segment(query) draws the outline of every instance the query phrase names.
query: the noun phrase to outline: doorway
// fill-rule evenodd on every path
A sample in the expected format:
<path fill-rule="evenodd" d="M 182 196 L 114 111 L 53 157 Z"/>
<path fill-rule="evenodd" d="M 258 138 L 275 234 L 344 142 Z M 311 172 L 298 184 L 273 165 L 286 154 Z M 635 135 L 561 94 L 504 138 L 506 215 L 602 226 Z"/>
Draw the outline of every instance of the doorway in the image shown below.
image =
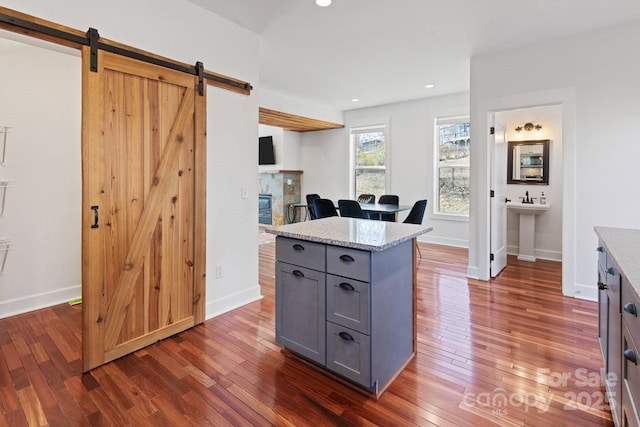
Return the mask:
<path fill-rule="evenodd" d="M 505 199 L 518 202 L 528 194 L 538 203 L 541 197 L 545 197 L 549 208 L 544 214 L 535 217 L 536 222 L 534 243 L 536 257 L 541 259 L 562 262 L 563 258 L 563 202 L 564 182 L 563 157 L 564 153 L 563 134 L 563 108 L 561 104 L 517 108 L 499 111 L 490 114 L 496 123 L 503 123 L 506 130 L 506 141 L 550 140 L 549 167 L 549 180 L 548 185 L 528 183 L 506 184 Z M 519 247 L 519 219 L 518 214 L 507 210 L 506 221 L 506 234 L 507 254 L 512 255 L 518 255 Z M 506 169 L 505 165 L 495 165 L 492 158 L 493 171 L 499 170 L 502 174 Z M 524 130 L 527 123 L 538 125 L 539 129 Z"/>

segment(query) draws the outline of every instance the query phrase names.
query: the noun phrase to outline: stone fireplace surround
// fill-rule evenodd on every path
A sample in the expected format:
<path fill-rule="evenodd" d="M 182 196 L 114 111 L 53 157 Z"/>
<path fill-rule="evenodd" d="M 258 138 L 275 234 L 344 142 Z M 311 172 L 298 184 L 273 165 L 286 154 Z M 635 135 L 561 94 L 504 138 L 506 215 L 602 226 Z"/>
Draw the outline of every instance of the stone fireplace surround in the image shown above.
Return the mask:
<path fill-rule="evenodd" d="M 301 203 L 301 174 L 304 172 L 300 170 L 276 170 L 259 173 L 259 194 L 264 195 L 271 195 L 272 225 L 277 226 L 288 224 L 290 221 L 288 214 L 289 205 Z"/>

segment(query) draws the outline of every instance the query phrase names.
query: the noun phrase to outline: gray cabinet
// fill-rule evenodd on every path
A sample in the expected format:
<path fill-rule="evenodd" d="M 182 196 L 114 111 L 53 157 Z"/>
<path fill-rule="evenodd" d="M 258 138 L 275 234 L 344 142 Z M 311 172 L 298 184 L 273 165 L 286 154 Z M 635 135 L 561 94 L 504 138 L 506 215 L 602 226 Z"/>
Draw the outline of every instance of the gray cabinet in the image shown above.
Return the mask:
<path fill-rule="evenodd" d="M 278 343 L 318 363 L 325 364 L 325 277 L 324 273 L 309 269 L 280 262 L 276 264 L 276 339 Z"/>
<path fill-rule="evenodd" d="M 640 300 L 628 281 L 623 276 L 621 285 L 622 319 L 622 376 L 620 380 L 622 389 L 621 400 L 621 426 L 639 426 L 638 408 L 640 403 L 640 366 L 637 365 L 640 361 L 640 354 L 638 351 L 638 340 L 640 337 L 640 320 L 638 317 L 640 310 Z"/>
<path fill-rule="evenodd" d="M 372 392 L 378 392 L 386 387 L 414 353 L 413 344 L 413 242 L 409 240 L 381 251 L 368 251 L 311 242 L 278 236 L 276 243 L 276 341 L 286 348 L 320 364 L 326 369 Z"/>
<path fill-rule="evenodd" d="M 599 314 L 599 338 L 604 360 L 604 367 L 607 374 L 605 383 L 609 405 L 616 425 L 620 425 L 621 408 L 620 408 L 622 388 L 620 379 L 621 375 L 622 356 L 621 345 L 622 336 L 621 297 L 620 288 L 621 282 L 619 269 L 614 260 L 609 254 L 605 246 L 601 243 L 598 247 L 598 282 Z"/>

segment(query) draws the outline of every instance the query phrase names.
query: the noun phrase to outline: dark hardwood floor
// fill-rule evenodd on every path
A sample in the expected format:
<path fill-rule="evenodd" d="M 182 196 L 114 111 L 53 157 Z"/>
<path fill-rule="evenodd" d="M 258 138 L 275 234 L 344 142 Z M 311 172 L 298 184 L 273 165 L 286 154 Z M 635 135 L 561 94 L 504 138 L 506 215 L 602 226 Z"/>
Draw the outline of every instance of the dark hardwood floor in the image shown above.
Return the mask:
<path fill-rule="evenodd" d="M 274 339 L 274 243 L 260 245 L 260 280 L 265 298 L 208 321 L 201 325 L 82 375 L 81 370 L 81 306 L 62 305 L 0 320 L 0 426 L 108 426 L 273 425 L 298 426 L 349 425 L 409 426 L 414 425 L 612 426 L 599 376 L 602 363 L 597 337 L 597 304 L 561 296 L 560 288 L 561 264 L 552 262 L 525 263 L 510 257 L 507 269 L 496 279 L 488 283 L 466 279 L 467 250 L 441 246 L 421 244 L 423 258 L 418 266 L 418 354 L 377 402 L 282 354 Z"/>

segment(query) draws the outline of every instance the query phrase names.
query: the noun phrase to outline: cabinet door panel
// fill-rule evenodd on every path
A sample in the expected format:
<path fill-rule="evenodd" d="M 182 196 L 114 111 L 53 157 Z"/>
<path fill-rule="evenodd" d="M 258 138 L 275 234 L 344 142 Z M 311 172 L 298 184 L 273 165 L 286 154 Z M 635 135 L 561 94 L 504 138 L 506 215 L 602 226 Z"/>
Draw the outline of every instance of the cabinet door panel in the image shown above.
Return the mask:
<path fill-rule="evenodd" d="M 325 274 L 317 271 L 280 262 L 276 262 L 276 341 L 280 344 L 297 353 L 319 363 L 324 365 L 326 360 L 325 347 Z"/>
<path fill-rule="evenodd" d="M 607 372 L 616 374 L 608 377 L 612 380 L 607 382 L 607 389 L 610 397 L 609 401 L 612 409 L 612 413 L 617 420 L 619 425 L 620 419 L 620 399 L 622 392 L 622 383 L 620 380 L 622 369 L 622 320 L 620 304 L 621 300 L 620 287 L 621 283 L 621 279 L 617 265 L 608 256 L 608 267 L 606 272 L 607 295 L 609 300 L 608 315 L 608 324 L 607 361 Z"/>

